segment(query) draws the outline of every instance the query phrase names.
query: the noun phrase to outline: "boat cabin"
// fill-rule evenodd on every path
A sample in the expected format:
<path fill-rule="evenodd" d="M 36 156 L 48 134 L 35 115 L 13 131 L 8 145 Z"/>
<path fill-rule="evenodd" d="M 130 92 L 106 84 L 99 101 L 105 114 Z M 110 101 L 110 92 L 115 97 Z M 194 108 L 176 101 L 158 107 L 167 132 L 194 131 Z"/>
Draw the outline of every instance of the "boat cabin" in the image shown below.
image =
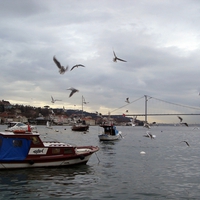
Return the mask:
<path fill-rule="evenodd" d="M 40 133 L 15 132 L 11 132 L 1 133 L 0 131 L 0 161 L 22 160 L 29 159 L 43 155 L 50 155 L 48 156 L 56 155 L 65 154 L 63 155 L 69 154 L 73 154 L 75 153 L 74 148 L 69 145 L 64 143 L 51 141 L 52 142 L 44 142 L 40 139 L 39 134 Z"/>
<path fill-rule="evenodd" d="M 118 133 L 118 131 L 115 126 L 109 125 L 103 125 L 100 127 L 104 128 L 104 134 L 111 135 L 117 135 Z"/>

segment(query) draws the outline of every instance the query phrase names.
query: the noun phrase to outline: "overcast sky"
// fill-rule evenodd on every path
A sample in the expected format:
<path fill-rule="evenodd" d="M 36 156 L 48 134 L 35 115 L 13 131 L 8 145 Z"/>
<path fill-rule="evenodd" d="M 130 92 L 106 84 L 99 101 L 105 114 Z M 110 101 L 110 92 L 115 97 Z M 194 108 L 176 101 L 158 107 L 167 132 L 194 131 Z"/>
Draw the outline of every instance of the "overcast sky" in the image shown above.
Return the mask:
<path fill-rule="evenodd" d="M 93 0 L 14 0 L 0 0 L 0 48 L 1 70 L 0 99 L 8 100 L 13 104 L 20 104 L 41 107 L 48 105 L 53 108 L 81 109 L 81 98 L 84 97 L 88 104 L 84 105 L 84 110 L 91 112 L 100 112 L 106 115 L 109 111 L 113 114 L 123 114 L 127 108 L 129 113 L 144 112 L 144 102 L 142 98 L 140 107 L 133 103 L 126 106 L 125 100 L 128 96 L 131 102 L 146 95 L 170 102 L 196 107 L 200 106 L 200 28 L 200 1 L 196 0 L 150 0 Z M 53 60 L 54 54 L 63 66 L 69 66 L 69 70 L 64 74 L 60 74 Z M 128 62 L 113 62 L 113 49 L 119 58 L 126 60 Z M 80 91 L 69 98 L 69 87 L 74 87 Z M 70 71 L 75 64 L 82 64 L 86 67 L 80 67 Z M 51 103 L 51 96 L 62 101 Z M 176 109 L 168 106 L 168 110 Z M 164 106 L 164 102 L 158 105 Z"/>

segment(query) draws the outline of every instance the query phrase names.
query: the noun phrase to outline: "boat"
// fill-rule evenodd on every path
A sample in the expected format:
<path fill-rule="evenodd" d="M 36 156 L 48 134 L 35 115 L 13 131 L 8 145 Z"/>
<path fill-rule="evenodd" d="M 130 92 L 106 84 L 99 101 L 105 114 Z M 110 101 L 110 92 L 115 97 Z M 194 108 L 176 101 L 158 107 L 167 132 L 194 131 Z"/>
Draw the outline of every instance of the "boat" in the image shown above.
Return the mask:
<path fill-rule="evenodd" d="M 5 131 L 12 131 L 10 132 L 14 131 L 18 130 L 16 131 L 20 130 L 18 131 L 22 130 L 26 130 L 24 131 L 28 130 L 28 125 L 26 124 L 25 123 L 12 121 L 13 122 L 9 122 L 7 125 L 7 129 L 6 127 Z M 32 131 L 38 132 L 37 131 L 37 127 L 35 126 L 29 125 L 29 127 L 31 130 Z"/>
<path fill-rule="evenodd" d="M 117 140 L 121 138 L 122 138 L 121 131 L 118 131 L 116 127 L 117 126 L 115 126 L 111 124 L 104 124 L 99 126 L 102 127 L 104 129 L 103 133 L 98 135 L 100 141 L 112 141 Z"/>
<path fill-rule="evenodd" d="M 84 119 L 83 118 L 83 104 L 87 104 L 89 102 L 86 102 L 84 97 L 82 95 L 82 110 L 81 119 L 75 119 L 74 122 L 73 126 L 71 128 L 72 131 L 75 131 L 84 132 L 89 130 L 89 125 L 87 124 L 86 123 Z"/>
<path fill-rule="evenodd" d="M 0 169 L 15 169 L 26 168 L 49 167 L 63 167 L 81 164 L 86 164 L 93 153 L 97 152 L 100 148 L 96 146 L 77 146 L 56 141 L 42 141 L 39 133 L 22 130 L 18 130 L 13 132 L 0 132 Z"/>
<path fill-rule="evenodd" d="M 81 122 L 75 123 L 71 128 L 72 131 L 80 131 L 81 132 L 88 131 L 89 127 L 90 126 L 84 123 L 86 122 L 83 121 Z"/>

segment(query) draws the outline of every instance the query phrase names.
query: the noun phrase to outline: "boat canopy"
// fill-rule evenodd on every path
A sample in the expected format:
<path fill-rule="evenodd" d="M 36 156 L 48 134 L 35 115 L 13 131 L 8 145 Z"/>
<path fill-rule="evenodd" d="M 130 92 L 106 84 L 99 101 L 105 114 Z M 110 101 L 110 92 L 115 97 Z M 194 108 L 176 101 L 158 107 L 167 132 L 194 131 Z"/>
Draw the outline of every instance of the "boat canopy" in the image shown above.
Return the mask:
<path fill-rule="evenodd" d="M 0 136 L 0 161 L 3 161 L 24 160 L 27 156 L 30 148 L 31 142 L 30 140 L 23 138 L 8 138 Z"/>

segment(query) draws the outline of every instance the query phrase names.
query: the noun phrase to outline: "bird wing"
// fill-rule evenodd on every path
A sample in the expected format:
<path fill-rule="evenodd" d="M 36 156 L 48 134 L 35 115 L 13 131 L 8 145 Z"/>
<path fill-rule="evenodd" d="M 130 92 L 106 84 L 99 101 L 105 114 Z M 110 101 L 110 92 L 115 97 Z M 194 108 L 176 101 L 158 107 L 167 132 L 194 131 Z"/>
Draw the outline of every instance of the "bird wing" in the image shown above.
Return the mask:
<path fill-rule="evenodd" d="M 183 119 L 179 116 L 177 116 L 180 120 L 181 123 Z"/>
<path fill-rule="evenodd" d="M 78 66 L 82 67 L 86 67 L 85 66 L 81 64 L 78 64 L 75 66 L 80 67 Z"/>
<path fill-rule="evenodd" d="M 117 58 L 117 57 L 114 51 L 113 50 L 114 57 Z"/>
<path fill-rule="evenodd" d="M 54 55 L 53 60 L 59 69 L 61 69 L 62 68 L 60 63 L 56 58 Z"/>
<path fill-rule="evenodd" d="M 72 67 L 70 71 L 71 71 L 76 67 L 78 67 L 76 65 Z"/>
<path fill-rule="evenodd" d="M 118 58 L 116 59 L 124 62 L 128 62 L 122 59 Z"/>
<path fill-rule="evenodd" d="M 78 65 L 73 66 L 70 71 L 74 69 L 76 67 L 80 67 L 78 66 L 84 67 L 85 67 L 85 66 L 81 64 L 76 64 Z"/>
<path fill-rule="evenodd" d="M 74 93 L 78 92 L 78 90 L 74 88 L 73 88 L 68 89 L 72 91 L 71 92 L 69 96 L 70 98 Z"/>
<path fill-rule="evenodd" d="M 190 146 L 188 142 L 186 141 L 182 141 L 183 142 L 184 142 L 188 145 L 186 146 Z"/>
<path fill-rule="evenodd" d="M 75 93 L 75 92 L 76 91 L 72 90 L 69 96 L 70 97 Z"/>

